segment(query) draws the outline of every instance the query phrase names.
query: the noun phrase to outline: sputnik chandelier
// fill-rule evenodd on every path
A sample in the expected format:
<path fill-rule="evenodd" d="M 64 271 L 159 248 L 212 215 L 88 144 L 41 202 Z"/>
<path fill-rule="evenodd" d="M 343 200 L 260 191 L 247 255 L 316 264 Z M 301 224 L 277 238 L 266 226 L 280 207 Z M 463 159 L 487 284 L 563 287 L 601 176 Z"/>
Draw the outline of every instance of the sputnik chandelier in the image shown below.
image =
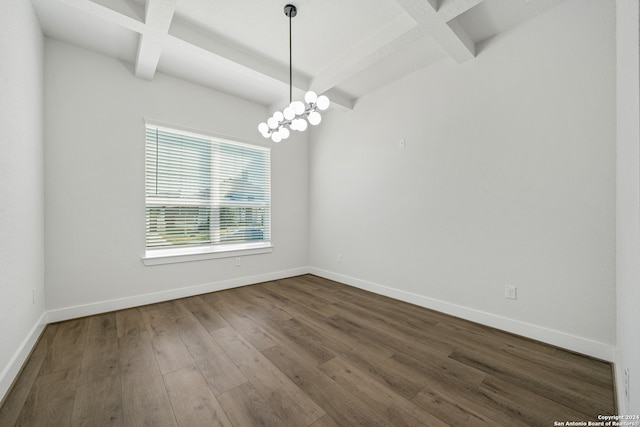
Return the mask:
<path fill-rule="evenodd" d="M 321 122 L 321 116 L 319 112 L 327 109 L 330 103 L 329 98 L 323 95 L 319 96 L 313 91 L 308 91 L 304 97 L 305 102 L 299 101 L 292 101 L 292 47 L 291 24 L 292 18 L 297 15 L 297 7 L 291 4 L 287 4 L 284 8 L 284 13 L 289 19 L 289 106 L 282 111 L 277 111 L 265 122 L 260 123 L 258 127 L 259 132 L 266 138 L 270 138 L 277 143 L 288 138 L 291 130 L 294 130 L 303 132 L 308 128 L 308 123 L 315 126 Z"/>

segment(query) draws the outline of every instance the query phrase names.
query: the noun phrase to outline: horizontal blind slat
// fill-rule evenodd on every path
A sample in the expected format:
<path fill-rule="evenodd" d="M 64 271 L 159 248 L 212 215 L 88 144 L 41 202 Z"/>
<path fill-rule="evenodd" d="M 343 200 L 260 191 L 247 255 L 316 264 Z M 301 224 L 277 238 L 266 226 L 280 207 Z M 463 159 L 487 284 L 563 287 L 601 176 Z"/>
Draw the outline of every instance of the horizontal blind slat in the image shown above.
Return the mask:
<path fill-rule="evenodd" d="M 153 126 L 147 126 L 146 133 L 145 179 L 146 195 L 146 248 L 204 245 L 219 245 L 270 240 L 271 211 L 270 206 L 270 151 L 262 147 L 252 147 L 242 143 L 235 143 Z"/>

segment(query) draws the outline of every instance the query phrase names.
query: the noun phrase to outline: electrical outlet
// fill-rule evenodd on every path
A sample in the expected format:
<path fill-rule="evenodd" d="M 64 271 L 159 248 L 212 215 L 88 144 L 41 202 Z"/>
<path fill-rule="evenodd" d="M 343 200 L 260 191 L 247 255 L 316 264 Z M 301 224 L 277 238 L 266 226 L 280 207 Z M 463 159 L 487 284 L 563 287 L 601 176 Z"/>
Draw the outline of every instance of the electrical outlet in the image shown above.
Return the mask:
<path fill-rule="evenodd" d="M 626 401 L 629 402 L 629 395 L 630 381 L 630 377 L 629 368 L 625 368 L 624 375 L 624 390 Z"/>
<path fill-rule="evenodd" d="M 236 267 L 240 267 L 241 265 L 241 259 L 239 258 L 235 258 L 235 265 Z"/>
<path fill-rule="evenodd" d="M 402 140 L 399 140 L 398 144 L 398 148 L 403 149 L 406 147 L 405 139 L 400 139 Z"/>
<path fill-rule="evenodd" d="M 516 300 L 517 298 L 517 287 L 515 286 L 506 285 L 505 288 L 505 297 L 508 299 Z"/>

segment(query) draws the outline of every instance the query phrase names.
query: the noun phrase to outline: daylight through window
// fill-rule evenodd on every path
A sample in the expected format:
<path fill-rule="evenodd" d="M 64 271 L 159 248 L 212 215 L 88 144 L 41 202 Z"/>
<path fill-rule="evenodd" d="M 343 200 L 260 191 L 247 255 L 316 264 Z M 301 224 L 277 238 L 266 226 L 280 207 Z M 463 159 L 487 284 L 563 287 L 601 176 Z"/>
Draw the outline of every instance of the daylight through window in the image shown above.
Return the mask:
<path fill-rule="evenodd" d="M 151 125 L 146 126 L 146 250 L 168 248 L 209 246 L 218 250 L 250 247 L 270 242 L 270 151 L 266 148 Z"/>

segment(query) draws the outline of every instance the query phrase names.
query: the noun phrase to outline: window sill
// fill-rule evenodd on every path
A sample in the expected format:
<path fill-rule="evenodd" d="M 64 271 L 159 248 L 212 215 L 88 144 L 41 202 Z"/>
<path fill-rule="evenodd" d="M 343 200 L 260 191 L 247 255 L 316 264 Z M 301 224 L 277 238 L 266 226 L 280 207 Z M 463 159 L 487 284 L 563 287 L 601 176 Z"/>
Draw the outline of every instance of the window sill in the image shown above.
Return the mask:
<path fill-rule="evenodd" d="M 270 242 L 265 243 L 228 245 L 223 247 L 217 246 L 181 248 L 147 250 L 142 260 L 145 266 L 148 266 L 196 261 L 252 255 L 268 253 L 273 252 L 273 247 Z"/>

